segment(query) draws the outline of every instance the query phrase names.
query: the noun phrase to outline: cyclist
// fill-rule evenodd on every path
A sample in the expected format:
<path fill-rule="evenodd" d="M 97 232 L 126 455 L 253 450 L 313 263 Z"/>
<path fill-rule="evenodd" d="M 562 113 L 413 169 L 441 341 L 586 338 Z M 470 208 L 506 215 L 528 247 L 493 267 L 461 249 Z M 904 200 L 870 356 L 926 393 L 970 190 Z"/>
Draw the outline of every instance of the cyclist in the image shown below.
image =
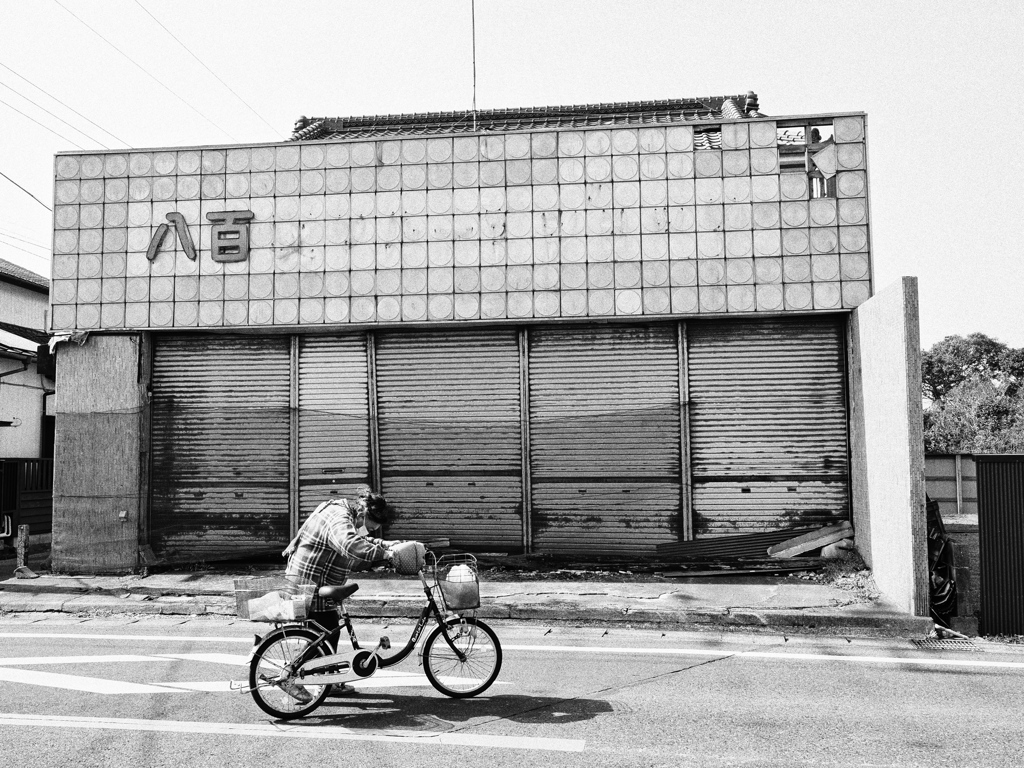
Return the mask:
<path fill-rule="evenodd" d="M 347 499 L 331 499 L 321 504 L 306 520 L 283 554 L 289 558 L 285 575 L 314 583 L 319 586 L 344 584 L 352 571 L 367 570 L 377 565 L 389 563 L 392 557 L 391 548 L 402 542 L 382 540 L 373 536 L 391 522 L 391 509 L 383 495 L 367 489 L 362 492 L 354 503 Z M 311 617 L 330 631 L 339 625 L 337 611 L 329 610 L 318 598 L 314 603 Z"/>

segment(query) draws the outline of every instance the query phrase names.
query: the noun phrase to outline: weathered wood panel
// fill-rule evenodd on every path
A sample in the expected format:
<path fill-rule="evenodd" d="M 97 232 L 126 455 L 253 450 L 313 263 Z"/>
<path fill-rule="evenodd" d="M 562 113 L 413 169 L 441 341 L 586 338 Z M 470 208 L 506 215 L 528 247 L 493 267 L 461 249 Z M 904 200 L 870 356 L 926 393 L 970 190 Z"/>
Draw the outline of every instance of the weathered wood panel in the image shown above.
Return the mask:
<path fill-rule="evenodd" d="M 145 387 L 138 374 L 143 340 L 137 335 L 91 336 L 84 344 L 66 343 L 57 346 L 57 396 L 52 553 L 54 569 L 65 573 L 124 572 L 137 566 L 139 521 L 142 510 L 140 502 L 140 413 L 144 403 Z"/>

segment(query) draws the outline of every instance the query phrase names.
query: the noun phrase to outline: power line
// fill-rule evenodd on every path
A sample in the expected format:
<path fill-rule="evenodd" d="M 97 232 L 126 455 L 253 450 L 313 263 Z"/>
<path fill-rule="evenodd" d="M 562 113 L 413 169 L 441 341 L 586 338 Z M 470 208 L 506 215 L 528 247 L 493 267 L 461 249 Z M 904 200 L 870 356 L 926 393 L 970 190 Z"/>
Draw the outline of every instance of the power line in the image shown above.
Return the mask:
<path fill-rule="evenodd" d="M 20 251 L 26 254 L 35 258 L 44 260 L 49 262 L 51 257 L 47 256 L 43 256 L 29 251 L 25 249 L 7 242 L 0 241 L 0 245 Z"/>
<path fill-rule="evenodd" d="M 211 125 L 219 130 L 237 143 L 238 139 L 197 109 L 185 99 L 151 73 L 145 68 L 69 9 L 59 0 L 54 0 L 54 2 L 121 55 L 155 82 Z"/>
<path fill-rule="evenodd" d="M 44 203 L 38 198 L 26 189 L 12 179 L 1 171 L 0 172 L 0 176 L 1 176 L 33 199 L 38 203 L 48 210 L 52 212 L 52 208 Z"/>
<path fill-rule="evenodd" d="M 88 139 L 95 142 L 105 149 L 110 148 L 102 142 L 77 128 L 49 110 L 4 83 L 0 82 L 1 86 L 14 93 L 34 106 L 40 109 L 61 122 Z"/>
<path fill-rule="evenodd" d="M 26 113 L 15 107 L 8 102 L 0 99 L 0 104 L 3 104 L 48 131 L 70 143 L 79 149 L 85 151 L 85 148 L 75 142 L 68 137 L 56 131 L 37 120 Z"/>
<path fill-rule="evenodd" d="M 27 245 L 49 251 L 50 247 L 16 236 L 13 234 L 4 230 L 0 230 L 0 237 L 15 240 L 27 244 Z"/>
<path fill-rule="evenodd" d="M 285 138 L 281 133 L 247 102 L 194 53 L 140 2 L 140 0 L 135 0 L 136 4 L 159 25 L 162 29 L 219 82 L 229 91 L 247 108 L 269 128 L 276 133 L 283 139 Z"/>
<path fill-rule="evenodd" d="M 60 99 L 45 90 L 5 64 L 0 61 L 0 66 L 7 70 L 65 108 L 77 115 L 127 147 L 130 147 L 130 144 L 68 105 Z"/>

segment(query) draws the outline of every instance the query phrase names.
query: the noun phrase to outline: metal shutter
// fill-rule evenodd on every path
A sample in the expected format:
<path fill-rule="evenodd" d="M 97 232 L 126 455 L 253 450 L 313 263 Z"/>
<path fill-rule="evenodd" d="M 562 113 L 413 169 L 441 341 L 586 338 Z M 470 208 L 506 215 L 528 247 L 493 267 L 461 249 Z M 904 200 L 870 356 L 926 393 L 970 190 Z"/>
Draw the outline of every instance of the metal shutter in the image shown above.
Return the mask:
<path fill-rule="evenodd" d="M 824 525 L 848 517 L 849 497 L 844 351 L 841 320 L 823 319 L 693 322 L 687 325 L 694 529 L 696 538 L 776 530 L 794 526 Z"/>
<path fill-rule="evenodd" d="M 389 535 L 399 538 L 450 537 L 453 546 L 513 550 L 522 548 L 522 463 L 519 348 L 516 330 L 460 330 L 443 332 L 381 332 L 376 337 L 375 358 L 378 426 L 382 489 L 400 516 Z"/>
<path fill-rule="evenodd" d="M 298 363 L 298 446 L 299 518 L 300 524 L 321 502 L 330 498 L 355 496 L 360 485 L 370 484 L 370 454 L 368 376 L 366 335 L 361 333 L 342 336 L 305 336 L 300 339 Z"/>
<path fill-rule="evenodd" d="M 289 505 L 288 496 L 290 418 L 289 410 L 290 344 L 288 336 L 155 336 L 152 382 L 152 415 L 151 528 L 153 548 L 165 555 L 183 554 L 200 560 L 203 556 L 268 549 L 288 542 Z"/>
<path fill-rule="evenodd" d="M 551 328 L 531 330 L 529 338 L 529 391 L 533 545 L 537 552 L 575 552 L 652 553 L 657 543 L 679 539 L 681 495 L 679 365 L 676 325 Z"/>

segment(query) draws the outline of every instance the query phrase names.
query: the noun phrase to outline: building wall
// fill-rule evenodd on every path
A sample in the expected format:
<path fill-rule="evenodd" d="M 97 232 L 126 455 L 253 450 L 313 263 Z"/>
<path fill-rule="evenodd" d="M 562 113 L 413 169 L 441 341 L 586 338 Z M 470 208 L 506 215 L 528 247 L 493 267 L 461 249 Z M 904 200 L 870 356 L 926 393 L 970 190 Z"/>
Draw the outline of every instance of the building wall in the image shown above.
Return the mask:
<path fill-rule="evenodd" d="M 916 277 L 903 277 L 854 311 L 850 325 L 851 445 L 854 523 L 857 547 L 868 564 L 881 591 L 901 609 L 916 615 L 929 614 L 929 591 L 927 566 L 922 405 L 920 394 L 920 352 Z"/>
<path fill-rule="evenodd" d="M 43 331 L 46 327 L 46 314 L 49 302 L 47 293 L 12 284 L 0 279 L 0 322 L 6 322 Z"/>
<path fill-rule="evenodd" d="M 871 295 L 864 115 L 851 114 L 786 120 L 816 126 L 836 139 L 817 161 L 835 171 L 835 196 L 812 199 L 803 153 L 785 171 L 780 165 L 781 124 L 769 119 L 657 125 L 345 141 L 58 156 L 55 165 L 55 226 L 52 294 L 54 330 L 373 324 L 832 311 L 854 308 Z M 210 213 L 251 211 L 249 259 L 229 264 L 212 260 Z M 720 148 L 709 143 L 707 131 L 720 138 Z"/>
<path fill-rule="evenodd" d="M 141 425 L 146 383 L 139 380 L 144 361 L 143 339 L 138 335 L 92 335 L 82 344 L 66 342 L 57 346 L 56 426 L 52 555 L 55 572 L 123 572 L 136 567 L 143 486 Z"/>
<path fill-rule="evenodd" d="M 14 419 L 15 426 L 0 427 L 0 458 L 33 458 L 41 456 L 42 440 L 42 419 L 45 407 L 44 380 L 38 373 L 36 363 L 30 362 L 27 370 L 4 376 L 0 380 L 0 420 Z M 11 371 L 21 371 L 22 361 L 0 358 L 0 373 Z"/>

